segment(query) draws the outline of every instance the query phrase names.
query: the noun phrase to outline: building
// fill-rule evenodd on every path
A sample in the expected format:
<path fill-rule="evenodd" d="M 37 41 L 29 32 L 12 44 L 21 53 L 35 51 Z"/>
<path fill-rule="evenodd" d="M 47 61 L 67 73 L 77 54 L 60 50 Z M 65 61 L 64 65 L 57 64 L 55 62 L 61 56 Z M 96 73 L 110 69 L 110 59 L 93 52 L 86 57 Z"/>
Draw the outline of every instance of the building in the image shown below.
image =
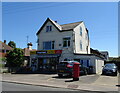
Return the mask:
<path fill-rule="evenodd" d="M 109 61 L 109 55 L 108 51 L 100 51 L 100 53 L 104 55 L 106 61 Z"/>
<path fill-rule="evenodd" d="M 25 48 L 23 49 L 24 57 L 25 61 L 24 59 L 24 66 L 29 66 L 30 60 L 30 52 L 35 51 L 36 51 L 36 49 L 32 49 L 33 44 L 31 42 L 27 44 L 27 48 Z"/>
<path fill-rule="evenodd" d="M 34 66 L 39 70 L 46 70 L 50 71 L 52 70 L 56 70 L 56 66 L 60 61 L 67 60 L 76 60 L 80 62 L 80 63 L 85 65 L 89 67 L 89 66 L 93 67 L 93 73 L 100 73 L 101 71 L 102 65 L 103 67 L 104 62 L 103 58 L 96 55 L 90 53 L 90 44 L 89 33 L 83 21 L 72 23 L 60 25 L 55 21 L 54 21 L 49 18 L 47 18 L 47 19 L 37 33 L 37 37 L 38 39 L 37 41 L 38 45 L 37 52 L 32 53 L 31 57 L 31 61 L 31 62 L 30 66 Z M 98 65 L 101 67 L 96 67 Z M 32 60 L 36 60 L 34 61 L 32 61 Z"/>
<path fill-rule="evenodd" d="M 5 57 L 7 53 L 8 52 L 12 50 L 13 48 L 6 44 L 6 40 L 3 41 L 5 42 L 0 41 L 0 54 L 1 56 L 0 57 Z"/>

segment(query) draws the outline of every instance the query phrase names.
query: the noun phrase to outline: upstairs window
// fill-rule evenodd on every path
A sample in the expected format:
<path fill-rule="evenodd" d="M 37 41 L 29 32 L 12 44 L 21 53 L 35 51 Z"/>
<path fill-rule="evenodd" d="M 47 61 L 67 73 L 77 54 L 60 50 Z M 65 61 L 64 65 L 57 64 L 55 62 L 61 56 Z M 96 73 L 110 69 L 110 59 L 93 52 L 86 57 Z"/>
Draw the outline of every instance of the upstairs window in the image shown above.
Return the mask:
<path fill-rule="evenodd" d="M 86 37 L 85 37 L 87 41 L 88 39 L 88 34 L 86 32 Z"/>
<path fill-rule="evenodd" d="M 48 42 L 43 42 L 43 49 L 45 50 L 49 50 L 54 49 L 55 41 L 46 41 Z"/>
<path fill-rule="evenodd" d="M 80 25 L 80 36 L 82 36 L 82 27 Z"/>
<path fill-rule="evenodd" d="M 70 37 L 66 37 L 64 38 L 63 39 L 63 47 L 70 47 Z"/>
<path fill-rule="evenodd" d="M 82 42 L 80 40 L 80 49 L 82 52 Z"/>
<path fill-rule="evenodd" d="M 46 26 L 46 32 L 48 32 L 52 31 L 52 26 Z"/>

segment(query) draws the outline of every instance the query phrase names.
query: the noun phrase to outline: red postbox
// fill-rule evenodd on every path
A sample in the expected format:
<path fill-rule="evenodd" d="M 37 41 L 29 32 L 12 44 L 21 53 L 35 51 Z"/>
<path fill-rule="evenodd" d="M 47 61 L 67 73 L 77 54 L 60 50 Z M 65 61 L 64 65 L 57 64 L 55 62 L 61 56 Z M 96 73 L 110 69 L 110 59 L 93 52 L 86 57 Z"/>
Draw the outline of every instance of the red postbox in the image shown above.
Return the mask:
<path fill-rule="evenodd" d="M 75 62 L 73 66 L 73 80 L 75 81 L 79 80 L 80 66 L 79 68 L 80 63 L 76 62 Z"/>

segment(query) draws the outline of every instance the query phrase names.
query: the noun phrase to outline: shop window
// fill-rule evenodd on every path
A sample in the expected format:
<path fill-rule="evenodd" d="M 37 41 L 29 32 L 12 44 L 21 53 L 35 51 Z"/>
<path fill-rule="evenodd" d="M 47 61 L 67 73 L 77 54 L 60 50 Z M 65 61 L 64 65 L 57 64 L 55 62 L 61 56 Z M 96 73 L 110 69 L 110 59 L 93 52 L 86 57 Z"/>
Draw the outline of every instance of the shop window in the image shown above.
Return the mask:
<path fill-rule="evenodd" d="M 55 41 L 46 41 L 48 42 L 43 42 L 43 49 L 45 50 L 49 50 L 50 48 L 50 50 L 53 49 L 54 49 Z"/>
<path fill-rule="evenodd" d="M 46 26 L 46 32 L 48 32 L 52 31 L 52 26 Z"/>
<path fill-rule="evenodd" d="M 70 47 L 70 37 L 65 37 L 67 38 L 63 38 L 63 47 Z"/>

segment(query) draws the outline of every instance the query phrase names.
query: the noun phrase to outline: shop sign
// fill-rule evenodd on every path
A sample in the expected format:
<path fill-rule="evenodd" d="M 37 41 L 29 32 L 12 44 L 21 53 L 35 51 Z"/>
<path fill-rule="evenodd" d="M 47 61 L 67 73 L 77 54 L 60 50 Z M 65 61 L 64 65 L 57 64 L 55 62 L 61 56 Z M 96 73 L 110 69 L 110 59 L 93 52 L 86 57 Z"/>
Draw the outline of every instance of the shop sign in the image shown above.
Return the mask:
<path fill-rule="evenodd" d="M 62 52 L 62 50 L 55 50 L 55 54 L 61 54 Z"/>
<path fill-rule="evenodd" d="M 30 55 L 36 54 L 36 51 L 30 51 Z"/>
<path fill-rule="evenodd" d="M 38 51 L 32 51 L 30 52 L 31 56 L 33 54 L 61 54 L 62 52 L 62 50 L 42 50 Z"/>
<path fill-rule="evenodd" d="M 47 54 L 55 54 L 55 50 L 47 50 Z"/>
<path fill-rule="evenodd" d="M 36 54 L 47 54 L 47 51 L 41 50 L 42 51 L 37 51 Z"/>

